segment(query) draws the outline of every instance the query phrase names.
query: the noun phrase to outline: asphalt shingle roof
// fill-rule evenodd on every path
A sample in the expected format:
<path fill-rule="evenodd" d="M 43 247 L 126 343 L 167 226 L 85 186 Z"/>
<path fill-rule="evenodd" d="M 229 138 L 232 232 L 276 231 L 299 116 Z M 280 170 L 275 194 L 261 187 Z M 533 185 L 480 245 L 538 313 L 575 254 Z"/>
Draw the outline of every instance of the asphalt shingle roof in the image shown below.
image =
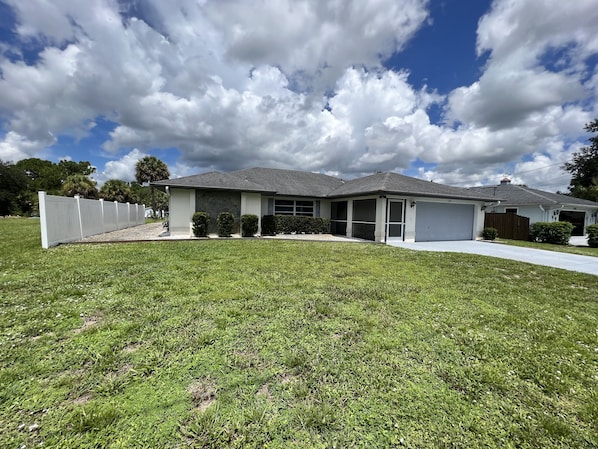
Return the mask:
<path fill-rule="evenodd" d="M 341 185 L 344 182 L 338 178 L 326 175 L 300 171 L 287 170 L 264 168 L 252 168 L 231 173 L 246 178 L 253 182 L 258 183 L 268 190 L 273 191 L 280 195 L 286 195 L 312 197 L 324 197 L 332 190 Z"/>
<path fill-rule="evenodd" d="M 329 193 L 327 197 L 355 196 L 355 195 L 384 193 L 406 195 L 414 195 L 431 197 L 452 198 L 481 200 L 488 201 L 493 199 L 489 195 L 468 189 L 449 186 L 419 179 L 391 172 L 379 173 L 348 181 L 338 188 Z"/>
<path fill-rule="evenodd" d="M 261 184 L 255 183 L 246 178 L 235 175 L 236 172 L 229 173 L 213 172 L 209 172 L 196 175 L 154 182 L 152 184 L 158 186 L 164 186 L 183 187 L 207 189 L 226 190 L 237 190 L 261 192 L 269 192 L 274 193 L 274 190 L 270 191 Z"/>
<path fill-rule="evenodd" d="M 549 206 L 564 204 L 581 206 L 598 207 L 598 203 L 565 195 L 547 192 L 520 185 L 506 184 L 495 186 L 473 187 L 471 189 L 491 196 L 501 200 L 501 205 L 535 205 L 539 204 Z"/>
<path fill-rule="evenodd" d="M 158 181 L 151 184 L 159 186 L 188 187 L 188 188 L 249 191 L 281 195 L 328 198 L 336 198 L 369 194 L 398 194 L 445 198 L 465 199 L 489 201 L 493 200 L 492 195 L 469 189 L 448 186 L 418 179 L 394 173 L 379 173 L 347 181 L 334 177 L 321 174 L 299 171 L 264 168 L 251 168 L 227 173 L 211 172 L 169 180 Z"/>

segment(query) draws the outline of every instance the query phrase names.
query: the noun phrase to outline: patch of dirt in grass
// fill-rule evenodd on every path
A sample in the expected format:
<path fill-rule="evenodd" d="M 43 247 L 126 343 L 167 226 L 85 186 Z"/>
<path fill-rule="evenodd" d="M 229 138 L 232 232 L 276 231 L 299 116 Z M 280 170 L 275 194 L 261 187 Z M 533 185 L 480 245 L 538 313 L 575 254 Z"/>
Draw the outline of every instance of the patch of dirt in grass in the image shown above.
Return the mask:
<path fill-rule="evenodd" d="M 188 391 L 191 395 L 196 410 L 203 412 L 212 405 L 215 401 L 216 389 L 216 385 L 214 381 L 208 378 L 204 378 L 196 380 L 189 385 Z"/>
<path fill-rule="evenodd" d="M 96 316 L 87 316 L 83 317 L 83 323 L 81 327 L 74 330 L 75 335 L 85 331 L 86 330 L 97 325 L 97 324 L 101 319 L 100 317 Z"/>
<path fill-rule="evenodd" d="M 297 376 L 296 376 L 289 374 L 285 374 L 280 377 L 280 384 L 283 385 L 289 384 L 293 382 L 297 379 Z"/>
<path fill-rule="evenodd" d="M 256 392 L 256 396 L 262 396 L 271 401 L 273 398 L 273 397 L 269 389 L 269 387 L 267 383 L 263 385 L 262 385 L 258 391 Z"/>
<path fill-rule="evenodd" d="M 134 365 L 132 364 L 126 364 L 122 366 L 116 371 L 117 376 L 118 375 L 124 375 L 131 371 L 134 367 Z"/>
<path fill-rule="evenodd" d="M 122 351 L 128 354 L 133 353 L 137 351 L 141 348 L 142 345 L 139 343 L 133 343 L 124 347 Z"/>
<path fill-rule="evenodd" d="M 90 393 L 86 393 L 71 401 L 76 405 L 84 405 L 88 403 L 92 398 L 92 394 Z"/>

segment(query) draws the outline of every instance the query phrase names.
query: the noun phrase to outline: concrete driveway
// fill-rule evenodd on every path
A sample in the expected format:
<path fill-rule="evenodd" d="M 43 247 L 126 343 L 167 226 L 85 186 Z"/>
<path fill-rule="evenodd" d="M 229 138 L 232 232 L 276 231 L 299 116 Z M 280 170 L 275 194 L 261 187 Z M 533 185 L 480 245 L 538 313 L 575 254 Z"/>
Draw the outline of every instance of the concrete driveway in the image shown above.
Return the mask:
<path fill-rule="evenodd" d="M 406 243 L 404 242 L 388 243 L 393 246 L 414 250 L 448 252 L 469 253 L 520 261 L 534 264 L 547 266 L 596 275 L 598 275 L 598 257 L 577 255 L 559 252 L 512 246 L 504 244 L 484 241 L 447 241 L 443 242 L 428 242 Z"/>

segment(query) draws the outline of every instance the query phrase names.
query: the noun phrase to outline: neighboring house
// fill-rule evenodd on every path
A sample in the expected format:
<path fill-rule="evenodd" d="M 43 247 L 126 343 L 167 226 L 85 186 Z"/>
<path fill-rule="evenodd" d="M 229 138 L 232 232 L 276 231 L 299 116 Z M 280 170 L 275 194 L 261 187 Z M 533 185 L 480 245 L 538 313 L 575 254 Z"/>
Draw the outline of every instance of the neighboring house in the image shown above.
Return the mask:
<path fill-rule="evenodd" d="M 265 215 L 301 215 L 327 218 L 331 220 L 331 232 L 335 234 L 383 242 L 393 239 L 409 241 L 464 240 L 475 239 L 482 232 L 484 221 L 484 207 L 493 200 L 492 196 L 468 189 L 447 186 L 394 173 L 379 173 L 347 181 L 327 175 L 297 171 L 262 168 L 253 168 L 227 173 L 212 172 L 175 179 L 159 181 L 151 184 L 170 190 L 169 225 L 172 235 L 191 235 L 191 217 L 195 211 L 206 211 L 211 215 L 210 232 L 214 232 L 217 214 L 224 211 L 231 212 L 238 219 L 243 214 L 254 214 L 261 218 Z"/>
<path fill-rule="evenodd" d="M 530 218 L 530 224 L 537 222 L 545 222 L 564 221 L 571 222 L 575 227 L 572 235 L 584 235 L 585 227 L 598 222 L 598 203 L 569 196 L 529 188 L 523 185 L 513 185 L 509 179 L 504 178 L 498 186 L 476 187 L 471 189 L 483 194 L 488 195 L 500 200 L 499 204 L 488 208 L 485 212 L 512 213 Z"/>

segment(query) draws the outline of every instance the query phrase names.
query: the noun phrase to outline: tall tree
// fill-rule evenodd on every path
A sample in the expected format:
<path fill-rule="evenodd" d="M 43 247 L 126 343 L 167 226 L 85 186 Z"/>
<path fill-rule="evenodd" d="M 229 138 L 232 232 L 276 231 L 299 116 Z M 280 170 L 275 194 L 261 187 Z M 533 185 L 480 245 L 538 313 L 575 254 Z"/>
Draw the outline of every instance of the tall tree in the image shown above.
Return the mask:
<path fill-rule="evenodd" d="M 0 216 L 3 215 L 17 214 L 23 212 L 23 208 L 21 202 L 22 194 L 26 191 L 27 187 L 28 179 L 24 172 L 12 164 L 4 162 L 0 159 Z"/>
<path fill-rule="evenodd" d="M 115 201 L 123 203 L 129 202 L 133 203 L 137 201 L 134 196 L 129 185 L 124 181 L 116 179 L 113 179 L 106 181 L 99 191 L 99 197 L 108 201 Z"/>
<path fill-rule="evenodd" d="M 571 161 L 564 164 L 563 168 L 570 173 L 572 177 L 569 188 L 572 196 L 598 202 L 598 134 L 589 138 L 590 145 L 581 149 L 579 152 L 574 153 Z M 587 132 L 598 133 L 598 119 L 595 119 L 584 127 Z"/>
<path fill-rule="evenodd" d="M 98 199 L 98 191 L 96 186 L 96 182 L 85 175 L 81 174 L 75 174 L 67 177 L 62 186 L 62 190 L 65 196 L 73 197 L 77 195 L 84 198 L 93 199 Z"/>
<path fill-rule="evenodd" d="M 156 206 L 155 189 L 151 182 L 157 181 L 169 178 L 170 174 L 167 166 L 164 162 L 153 156 L 146 156 L 138 161 L 136 165 L 136 180 L 141 184 L 150 183 L 151 199 L 151 203 L 154 217 L 156 213 Z"/>

